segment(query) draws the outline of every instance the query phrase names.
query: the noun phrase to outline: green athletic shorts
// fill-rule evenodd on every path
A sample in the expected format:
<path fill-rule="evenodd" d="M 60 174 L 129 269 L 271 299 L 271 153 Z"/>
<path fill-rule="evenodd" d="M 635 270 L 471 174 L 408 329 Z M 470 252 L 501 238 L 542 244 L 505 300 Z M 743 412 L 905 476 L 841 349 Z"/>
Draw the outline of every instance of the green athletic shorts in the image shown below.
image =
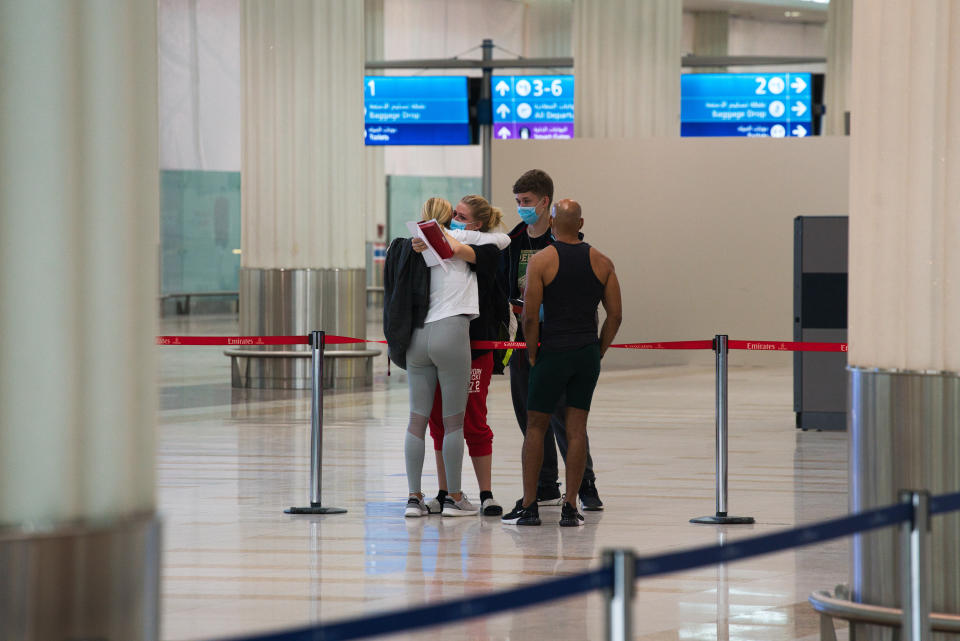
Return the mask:
<path fill-rule="evenodd" d="M 588 411 L 600 372 L 600 347 L 598 342 L 584 347 L 567 351 L 554 351 L 540 350 L 537 355 L 537 360 L 529 374 L 528 401 L 527 410 L 549 413 L 553 412 L 562 395 L 566 394 L 566 405 L 572 407 Z"/>

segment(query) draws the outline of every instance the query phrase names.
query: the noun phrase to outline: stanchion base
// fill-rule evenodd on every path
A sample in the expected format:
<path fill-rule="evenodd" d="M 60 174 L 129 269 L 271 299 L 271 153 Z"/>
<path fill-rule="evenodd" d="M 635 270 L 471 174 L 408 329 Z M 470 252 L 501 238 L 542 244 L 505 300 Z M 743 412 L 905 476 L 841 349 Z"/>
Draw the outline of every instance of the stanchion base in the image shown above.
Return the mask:
<path fill-rule="evenodd" d="M 294 515 L 305 515 L 328 514 L 339 514 L 348 512 L 345 508 L 331 507 L 325 507 L 318 504 L 314 504 L 307 507 L 291 507 L 285 510 L 284 513 Z"/>
<path fill-rule="evenodd" d="M 754 524 L 755 522 L 754 517 L 747 517 L 729 516 L 719 513 L 713 516 L 707 516 L 690 519 L 690 522 L 696 524 L 732 524 L 736 525 L 743 524 Z"/>

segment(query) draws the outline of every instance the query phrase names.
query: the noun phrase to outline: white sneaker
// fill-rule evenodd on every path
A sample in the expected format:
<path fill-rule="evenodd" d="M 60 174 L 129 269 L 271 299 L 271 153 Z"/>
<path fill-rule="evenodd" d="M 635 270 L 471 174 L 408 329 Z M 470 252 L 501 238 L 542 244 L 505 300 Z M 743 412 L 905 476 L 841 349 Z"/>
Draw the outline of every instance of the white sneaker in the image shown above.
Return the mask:
<path fill-rule="evenodd" d="M 466 495 L 462 493 L 462 498 L 457 502 L 450 496 L 445 497 L 443 506 L 442 515 L 446 517 L 468 516 L 477 514 L 479 510 L 476 506 L 469 502 Z"/>
<path fill-rule="evenodd" d="M 415 496 L 410 496 L 406 505 L 404 516 L 408 518 L 417 518 L 425 516 L 428 514 L 427 508 L 422 499 Z"/>
<path fill-rule="evenodd" d="M 498 516 L 503 514 L 503 508 L 493 497 L 486 499 L 482 502 L 481 510 L 484 516 Z"/>
<path fill-rule="evenodd" d="M 435 496 L 426 503 L 426 507 L 428 511 L 428 514 L 441 514 L 443 507 L 439 500 Z"/>

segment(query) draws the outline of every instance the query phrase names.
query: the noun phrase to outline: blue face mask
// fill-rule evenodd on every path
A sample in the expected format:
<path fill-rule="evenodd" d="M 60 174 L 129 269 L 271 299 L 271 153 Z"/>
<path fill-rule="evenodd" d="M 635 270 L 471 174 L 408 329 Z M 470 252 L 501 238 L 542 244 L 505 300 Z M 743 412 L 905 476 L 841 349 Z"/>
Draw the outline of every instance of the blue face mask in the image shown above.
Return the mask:
<path fill-rule="evenodd" d="M 449 225 L 451 229 L 456 230 L 466 230 L 466 224 L 462 222 L 455 219 L 451 219 Z"/>
<path fill-rule="evenodd" d="M 538 218 L 535 207 L 518 207 L 517 211 L 523 222 L 529 225 L 533 225 L 537 222 Z"/>

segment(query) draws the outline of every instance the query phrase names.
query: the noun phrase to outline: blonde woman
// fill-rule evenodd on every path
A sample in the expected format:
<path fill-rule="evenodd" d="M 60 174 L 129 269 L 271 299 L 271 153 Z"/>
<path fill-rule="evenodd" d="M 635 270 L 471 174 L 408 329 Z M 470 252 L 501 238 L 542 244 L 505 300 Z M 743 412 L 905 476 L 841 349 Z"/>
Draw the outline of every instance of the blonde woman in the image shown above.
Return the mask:
<path fill-rule="evenodd" d="M 464 438 L 472 461 L 480 492 L 481 512 L 486 516 L 502 515 L 503 509 L 493 496 L 491 485 L 493 432 L 487 423 L 487 408 L 486 401 L 492 373 L 503 373 L 504 363 L 495 363 L 493 349 L 472 349 L 471 373 L 463 429 Z M 469 261 L 477 277 L 479 301 L 479 317 L 470 322 L 470 340 L 490 341 L 499 340 L 507 336 L 509 325 L 509 309 L 506 294 L 497 277 L 501 256 L 499 248 L 494 245 L 473 246 L 476 260 Z M 488 232 L 497 230 L 501 226 L 502 212 L 480 195 L 467 195 L 456 204 L 450 224 L 451 228 Z M 440 392 L 438 387 L 429 423 L 430 434 L 433 440 L 438 473 L 439 493 L 427 503 L 430 513 L 440 513 L 448 493 L 442 451 L 444 433 Z"/>
<path fill-rule="evenodd" d="M 409 385 L 410 413 L 404 447 L 409 495 L 405 513 L 406 517 L 421 517 L 429 513 L 421 488 L 422 470 L 425 448 L 424 439 L 438 381 L 440 390 L 444 436 L 441 450 L 448 493 L 443 502 L 442 515 L 451 517 L 473 515 L 479 511 L 461 491 L 461 473 L 464 445 L 463 426 L 471 369 L 471 359 L 469 325 L 479 314 L 478 279 L 467 263 L 476 261 L 476 254 L 471 245 L 481 246 L 491 244 L 501 249 L 510 244 L 507 235 L 467 230 L 451 230 L 446 232 L 455 255 L 445 261 L 446 270 L 440 265 L 429 268 L 429 305 L 421 327 L 414 325 L 405 354 Z M 441 198 L 427 199 L 422 210 L 422 220 L 435 220 L 446 228 L 453 218 L 453 209 L 448 201 Z M 388 280 L 385 276 L 385 295 Z"/>

